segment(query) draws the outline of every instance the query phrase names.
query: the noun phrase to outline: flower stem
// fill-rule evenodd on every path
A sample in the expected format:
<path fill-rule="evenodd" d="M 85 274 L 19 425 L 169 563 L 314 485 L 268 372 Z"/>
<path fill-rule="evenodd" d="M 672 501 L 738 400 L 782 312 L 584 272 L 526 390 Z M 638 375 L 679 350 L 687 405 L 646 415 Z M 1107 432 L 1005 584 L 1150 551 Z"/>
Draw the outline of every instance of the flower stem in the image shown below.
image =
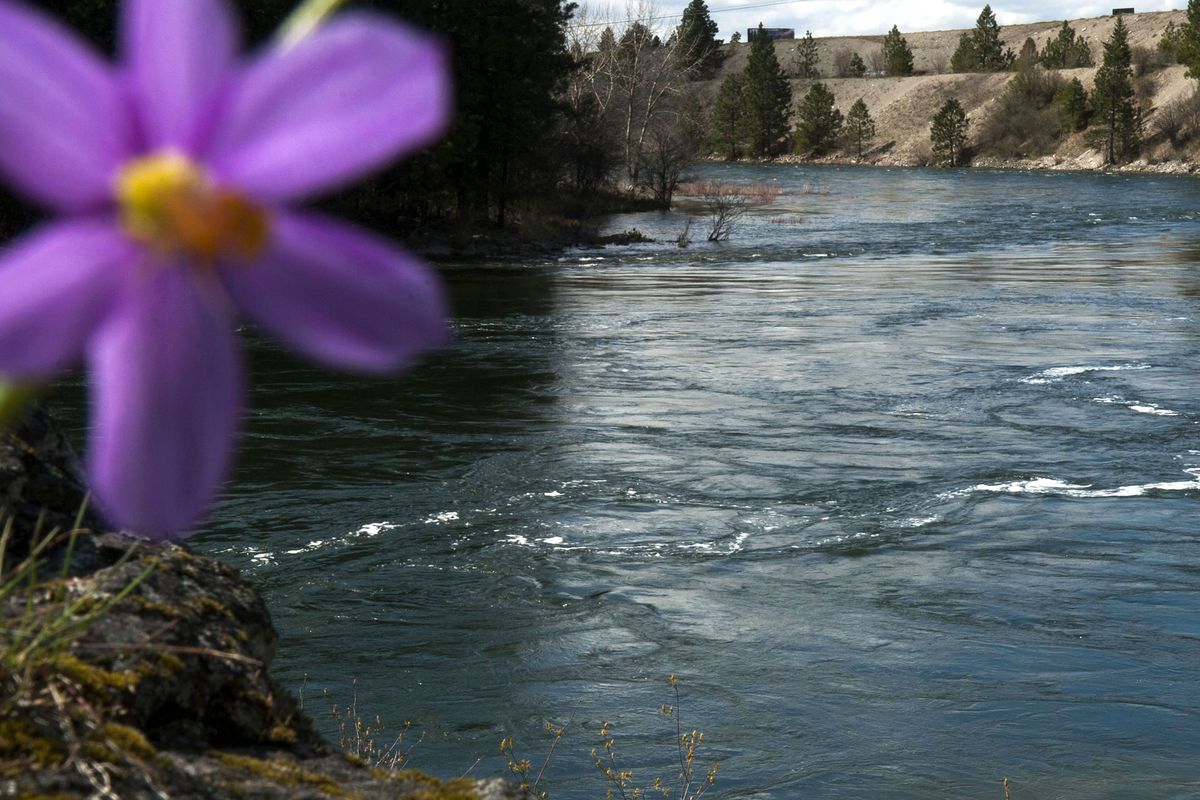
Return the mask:
<path fill-rule="evenodd" d="M 293 46 L 311 34 L 333 14 L 346 0 L 304 0 L 283 22 L 276 34 L 276 41 L 281 47 L 286 48 Z"/>

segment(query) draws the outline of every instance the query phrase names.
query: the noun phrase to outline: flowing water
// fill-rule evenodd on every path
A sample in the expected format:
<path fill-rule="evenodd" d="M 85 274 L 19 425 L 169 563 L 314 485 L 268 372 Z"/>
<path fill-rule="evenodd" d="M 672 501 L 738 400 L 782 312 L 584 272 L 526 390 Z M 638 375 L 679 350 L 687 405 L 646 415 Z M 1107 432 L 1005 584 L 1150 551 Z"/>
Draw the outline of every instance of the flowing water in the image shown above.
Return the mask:
<path fill-rule="evenodd" d="M 771 209 L 749 214 L 727 244 L 708 245 L 698 216 L 691 248 L 672 242 L 694 208 L 615 219 L 613 229 L 636 226 L 660 241 L 533 262 L 447 269 L 456 304 L 457 345 L 400 381 L 369 381 L 330 375 L 255 340 L 253 405 L 237 480 L 201 548 L 244 570 L 264 592 L 282 635 L 275 674 L 322 717 L 324 688 L 345 704 L 356 678 L 359 711 L 426 731 L 412 765 L 447 776 L 503 772 L 497 743 L 509 734 L 538 767 L 549 744 L 544 721 L 568 725 L 547 773 L 554 800 L 603 798 L 606 786 L 587 754 L 603 721 L 611 721 L 621 761 L 643 777 L 670 776 L 675 728 L 657 709 L 673 699 L 665 677 L 678 674 L 683 725 L 707 731 L 699 760 L 723 762 L 713 798 L 1000 798 L 1008 776 L 1016 798 L 1198 797 L 1200 784 L 1200 183 L 1183 177 L 713 166 L 705 176 L 776 182 L 784 193 Z"/>

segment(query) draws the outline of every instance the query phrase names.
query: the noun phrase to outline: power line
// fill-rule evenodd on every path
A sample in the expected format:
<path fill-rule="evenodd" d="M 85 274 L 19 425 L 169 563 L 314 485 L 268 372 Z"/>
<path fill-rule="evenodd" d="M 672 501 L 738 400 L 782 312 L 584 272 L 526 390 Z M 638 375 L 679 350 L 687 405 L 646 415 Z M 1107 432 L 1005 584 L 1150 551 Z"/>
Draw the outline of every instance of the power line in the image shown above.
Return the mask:
<path fill-rule="evenodd" d="M 638 22 L 650 22 L 681 19 L 683 14 L 658 15 L 644 19 L 635 18 L 576 24 L 574 28 L 590 28 L 626 25 Z M 710 15 L 751 10 L 793 4 L 801 2 L 811 2 L 815 0 L 764 0 L 766 1 L 741 6 L 709 9 Z"/>

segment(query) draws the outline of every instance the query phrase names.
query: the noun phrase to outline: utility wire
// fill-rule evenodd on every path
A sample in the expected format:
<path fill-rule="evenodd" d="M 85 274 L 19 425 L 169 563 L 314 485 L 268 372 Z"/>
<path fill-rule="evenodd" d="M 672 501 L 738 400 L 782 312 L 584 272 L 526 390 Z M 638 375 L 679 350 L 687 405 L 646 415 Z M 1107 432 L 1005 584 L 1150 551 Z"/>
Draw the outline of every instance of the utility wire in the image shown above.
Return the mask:
<path fill-rule="evenodd" d="M 650 22 L 681 19 L 683 14 L 656 15 L 647 19 L 632 18 L 617 20 L 575 24 L 574 28 L 590 28 L 627 25 L 636 22 Z M 766 0 L 768 1 L 733 7 L 735 6 L 713 9 L 709 9 L 710 16 L 716 14 L 736 12 L 793 4 L 803 2 L 812 2 L 816 0 Z"/>

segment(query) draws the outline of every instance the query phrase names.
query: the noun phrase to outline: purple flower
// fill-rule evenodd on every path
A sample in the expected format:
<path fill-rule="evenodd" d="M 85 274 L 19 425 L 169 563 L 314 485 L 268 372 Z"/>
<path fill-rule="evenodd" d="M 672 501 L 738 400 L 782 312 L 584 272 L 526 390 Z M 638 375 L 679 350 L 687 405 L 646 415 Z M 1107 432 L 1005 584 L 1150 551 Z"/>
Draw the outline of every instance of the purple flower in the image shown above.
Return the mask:
<path fill-rule="evenodd" d="M 431 40 L 389 19 L 365 14 L 344 14 L 295 45 L 238 62 L 238 27 L 223 0 L 125 0 L 121 21 L 120 61 L 114 68 L 50 19 L 10 0 L 0 0 L 0 171 L 22 194 L 60 213 L 60 218 L 29 233 L 0 254 L 0 375 L 24 382 L 53 378 L 84 355 L 91 372 L 93 417 L 87 464 L 94 492 L 112 522 L 152 537 L 178 536 L 202 516 L 229 468 L 240 415 L 244 379 L 233 326 L 238 312 L 301 351 L 321 360 L 367 372 L 393 371 L 446 339 L 445 306 L 440 286 L 429 270 L 413 257 L 367 232 L 287 204 L 340 186 L 438 137 L 450 115 L 450 92 L 443 52 Z"/>

